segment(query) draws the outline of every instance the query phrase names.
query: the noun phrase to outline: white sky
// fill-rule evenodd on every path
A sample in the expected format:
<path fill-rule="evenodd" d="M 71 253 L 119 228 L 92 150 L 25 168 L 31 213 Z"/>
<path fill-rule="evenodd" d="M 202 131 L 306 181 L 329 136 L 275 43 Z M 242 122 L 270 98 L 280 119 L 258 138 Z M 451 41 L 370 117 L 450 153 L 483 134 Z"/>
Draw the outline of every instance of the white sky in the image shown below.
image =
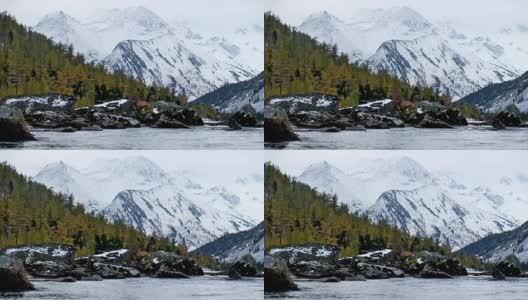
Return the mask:
<path fill-rule="evenodd" d="M 528 24 L 526 16 L 528 9 L 528 1 L 522 0 L 443 0 L 439 1 L 427 0 L 312 0 L 266 0 L 266 11 L 270 10 L 281 17 L 286 23 L 296 26 L 300 24 L 304 18 L 313 13 L 325 10 L 344 20 L 356 11 L 363 8 L 387 8 L 397 6 L 409 6 L 420 13 L 429 20 L 433 22 L 442 21 L 450 21 L 460 25 L 468 32 L 476 32 L 483 33 L 490 28 L 499 28 L 516 24 Z"/>
<path fill-rule="evenodd" d="M 353 172 L 355 163 L 363 160 L 406 156 L 419 162 L 429 171 L 447 174 L 460 183 L 472 186 L 496 184 L 501 177 L 515 175 L 520 172 L 528 175 L 528 151 L 453 151 L 404 151 L 388 150 L 384 151 L 360 150 L 349 151 L 345 150 L 333 150 L 329 151 L 317 150 L 305 150 L 301 151 L 267 151 L 266 156 L 266 161 L 270 161 L 280 167 L 282 171 L 291 176 L 297 176 L 311 164 L 323 161 L 327 161 L 346 173 Z"/>
<path fill-rule="evenodd" d="M 121 8 L 141 5 L 153 11 L 170 24 L 176 21 L 188 23 L 193 31 L 207 35 L 221 35 L 226 31 L 232 31 L 237 28 L 256 24 L 263 25 L 264 0 L 146 0 L 20 0 L 0 0 L 0 11 L 6 10 L 15 16 L 21 22 L 27 25 L 34 26 L 45 14 L 60 10 L 80 20 L 84 18 L 98 8 Z"/>
<path fill-rule="evenodd" d="M 143 156 L 158 164 L 161 168 L 168 172 L 184 171 L 195 183 L 213 185 L 229 185 L 238 177 L 253 176 L 258 174 L 263 177 L 264 151 L 227 151 L 217 150 L 211 151 L 203 150 L 159 151 L 119 151 L 91 150 L 87 151 L 81 150 L 55 150 L 51 151 L 43 150 L 8 150 L 1 152 L 0 161 L 5 161 L 14 166 L 21 173 L 32 176 L 48 163 L 56 162 L 61 160 L 77 169 L 82 169 L 89 166 L 94 160 L 114 158 L 121 158 L 129 156 Z"/>

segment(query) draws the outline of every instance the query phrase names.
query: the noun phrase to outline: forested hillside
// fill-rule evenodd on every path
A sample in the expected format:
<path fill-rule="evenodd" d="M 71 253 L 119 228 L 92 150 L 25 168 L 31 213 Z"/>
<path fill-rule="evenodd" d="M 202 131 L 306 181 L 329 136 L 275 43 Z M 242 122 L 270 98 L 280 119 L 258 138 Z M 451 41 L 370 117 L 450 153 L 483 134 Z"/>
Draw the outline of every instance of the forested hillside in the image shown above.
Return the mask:
<path fill-rule="evenodd" d="M 350 63 L 349 57 L 345 53 L 340 53 L 336 45 L 320 43 L 308 35 L 299 32 L 294 28 L 284 24 L 275 16 L 268 12 L 265 16 L 265 98 L 282 95 L 320 92 L 339 96 L 341 108 L 357 104 L 361 100 L 376 100 L 388 98 L 409 100 L 413 101 L 426 100 L 450 104 L 450 96 L 442 96 L 431 88 L 427 87 L 415 87 L 386 73 L 373 73 L 365 66 L 361 66 Z"/>
<path fill-rule="evenodd" d="M 41 94 L 52 92 L 74 95 L 80 104 L 85 105 L 93 104 L 97 100 L 107 100 L 123 98 L 134 100 L 154 100 L 179 101 L 179 97 L 175 96 L 173 92 L 166 88 L 148 86 L 122 73 L 109 73 L 102 66 L 87 64 L 83 56 L 76 53 L 71 45 L 56 44 L 41 34 L 32 31 L 19 23 L 11 16 L 6 13 L 0 13 L 0 97 L 33 94 Z"/>
<path fill-rule="evenodd" d="M 388 224 L 373 224 L 367 217 L 351 214 L 346 204 L 339 204 L 336 196 L 320 193 L 309 186 L 285 175 L 276 167 L 269 163 L 265 163 L 265 249 L 274 246 L 312 242 L 320 242 L 340 246 L 340 256 L 358 255 L 362 251 L 377 250 L 387 248 L 391 248 L 397 253 L 408 251 L 414 252 L 424 250 L 434 251 L 446 254 L 450 252 L 450 248 L 440 246 L 429 238 L 414 237 Z"/>
<path fill-rule="evenodd" d="M 154 250 L 159 249 L 174 250 L 175 246 L 168 239 L 152 237 L 123 224 L 109 224 L 104 218 L 87 214 L 82 206 L 75 204 L 72 196 L 57 194 L 43 185 L 32 181 L 19 173 L 12 167 L 4 163 L 0 163 L 0 248 L 29 243 L 37 243 L 54 242 L 74 245 L 77 249 L 76 255 L 81 256 L 94 254 L 96 250 L 100 251 L 124 248 L 139 250 Z"/>

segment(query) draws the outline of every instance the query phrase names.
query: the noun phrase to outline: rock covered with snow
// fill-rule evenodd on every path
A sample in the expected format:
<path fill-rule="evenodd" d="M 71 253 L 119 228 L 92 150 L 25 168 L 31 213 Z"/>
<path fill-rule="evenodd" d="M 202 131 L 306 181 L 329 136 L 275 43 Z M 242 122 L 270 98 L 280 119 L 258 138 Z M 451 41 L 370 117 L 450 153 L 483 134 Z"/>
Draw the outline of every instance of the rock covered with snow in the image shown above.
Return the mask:
<path fill-rule="evenodd" d="M 289 114 L 296 113 L 302 111 L 333 111 L 337 110 L 338 104 L 338 99 L 336 96 L 324 94 L 316 93 L 311 94 L 303 95 L 293 95 L 285 96 L 273 97 L 269 99 L 268 105 L 279 107 L 285 110 Z"/>
<path fill-rule="evenodd" d="M 34 95 L 11 97 L 7 97 L 0 101 L 0 105 L 4 105 L 17 108 L 23 111 L 24 114 L 29 114 L 38 111 L 50 111 L 70 113 L 73 111 L 74 103 L 74 97 L 67 95 L 57 94 L 49 93 L 51 94 L 38 95 Z"/>
<path fill-rule="evenodd" d="M 339 250 L 337 246 L 314 243 L 307 243 L 309 244 L 294 245 L 279 247 L 273 247 L 265 251 L 267 255 L 285 260 L 290 270 L 295 274 L 308 274 L 312 273 L 318 276 L 323 276 L 335 270 Z"/>
<path fill-rule="evenodd" d="M 72 264 L 74 259 L 75 249 L 73 246 L 60 244 L 48 243 L 43 244 L 30 244 L 12 247 L 8 247 L 1 250 L 1 255 L 13 256 L 22 260 L 25 265 L 29 265 L 41 261 L 51 261 L 62 262 L 66 264 Z"/>

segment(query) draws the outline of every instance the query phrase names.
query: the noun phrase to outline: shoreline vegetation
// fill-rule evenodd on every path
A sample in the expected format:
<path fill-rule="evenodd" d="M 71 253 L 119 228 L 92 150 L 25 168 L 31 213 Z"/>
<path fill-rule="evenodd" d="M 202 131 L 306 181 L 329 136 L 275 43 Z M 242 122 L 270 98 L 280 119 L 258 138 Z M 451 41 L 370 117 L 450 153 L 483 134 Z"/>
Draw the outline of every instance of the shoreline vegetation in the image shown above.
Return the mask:
<path fill-rule="evenodd" d="M 503 130 L 509 127 L 528 127 L 526 116 L 513 104 L 495 113 L 486 112 L 471 104 L 453 101 L 449 95 L 443 95 L 429 87 L 413 86 L 385 72 L 373 73 L 366 66 L 353 63 L 346 54 L 338 52 L 337 46 L 318 42 L 308 35 L 298 32 L 295 28 L 282 23 L 277 16 L 268 11 L 265 15 L 265 143 L 278 143 L 300 140 L 299 135 L 295 133 L 297 128 L 332 133 L 350 130 L 355 131 L 362 130 L 407 127 L 444 129 L 462 126 L 488 126 L 493 130 Z"/>
<path fill-rule="evenodd" d="M 345 204 L 339 204 L 336 196 L 324 194 L 283 174 L 277 167 L 267 163 L 265 167 L 265 292 L 282 292 L 299 289 L 295 281 L 303 280 L 322 282 L 356 281 L 408 277 L 440 279 L 456 278 L 460 276 L 489 276 L 490 280 L 505 280 L 509 277 L 528 277 L 528 273 L 522 273 L 516 256 L 510 256 L 496 263 L 487 263 L 476 257 L 456 252 L 452 254 L 450 246 L 439 245 L 438 241 L 428 238 L 413 236 L 392 226 L 383 223 L 373 224 L 368 218 L 350 213 Z"/>
<path fill-rule="evenodd" d="M 222 262 L 213 257 L 199 254 L 188 254 L 185 246 L 175 245 L 174 241 L 164 237 L 148 236 L 143 232 L 121 223 L 110 223 L 101 216 L 86 213 L 82 205 L 74 204 L 74 197 L 56 193 L 41 184 L 32 181 L 19 173 L 9 165 L 2 163 L 0 167 L 0 277 L 3 283 L 0 292 L 19 291 L 32 289 L 31 280 L 46 280 L 62 282 L 74 282 L 80 280 L 98 281 L 105 279 L 120 279 L 147 276 L 157 278 L 188 278 L 189 276 L 216 275 L 232 280 L 259 276 L 257 263 L 251 255 L 244 256 L 230 263 Z M 202 265 L 213 270 L 204 271 Z"/>

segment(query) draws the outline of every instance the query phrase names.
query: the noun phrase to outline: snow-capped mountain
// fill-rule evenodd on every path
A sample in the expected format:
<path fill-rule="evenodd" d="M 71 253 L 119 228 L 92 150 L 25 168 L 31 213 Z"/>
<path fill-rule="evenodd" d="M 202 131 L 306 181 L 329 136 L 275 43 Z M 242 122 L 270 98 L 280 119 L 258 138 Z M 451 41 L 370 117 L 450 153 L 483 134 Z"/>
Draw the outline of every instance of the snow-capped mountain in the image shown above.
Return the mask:
<path fill-rule="evenodd" d="M 173 174 L 167 172 L 155 163 L 143 157 L 129 157 L 121 159 L 100 160 L 93 163 L 86 169 L 78 170 L 62 162 L 48 164 L 32 179 L 54 189 L 55 191 L 73 195 L 76 202 L 84 204 L 89 212 L 101 213 L 111 221 L 123 221 L 150 234 L 166 235 L 172 238 L 178 243 L 184 243 L 191 249 L 200 246 L 228 233 L 234 233 L 251 228 L 263 219 L 262 210 L 263 201 L 261 197 L 255 196 L 251 197 L 247 196 L 248 190 L 253 191 L 251 187 L 240 188 L 235 182 L 231 186 L 236 193 L 223 186 L 213 186 L 196 183 L 181 172 Z"/>
<path fill-rule="evenodd" d="M 150 84 L 161 84 L 174 89 L 176 93 L 185 93 L 191 100 L 226 84 L 250 79 L 263 69 L 263 42 L 253 44 L 254 37 L 260 30 L 258 26 L 250 26 L 223 37 L 204 37 L 193 32 L 183 24 L 171 26 L 149 9 L 142 7 L 131 7 L 120 9 L 104 9 L 98 10 L 81 22 L 63 12 L 53 13 L 44 17 L 33 29 L 49 37 L 54 41 L 73 45 L 75 50 L 83 54 L 92 62 L 101 62 L 110 71 L 121 70 Z"/>
<path fill-rule="evenodd" d="M 229 262 L 233 262 L 241 258 L 247 254 L 251 254 L 257 262 L 263 262 L 264 258 L 264 222 L 261 222 L 260 224 L 250 230 L 226 235 L 210 243 L 204 245 L 194 251 L 194 253 L 199 253 L 207 255 L 214 256 L 223 261 Z"/>
<path fill-rule="evenodd" d="M 248 103 L 253 106 L 257 112 L 264 112 L 264 74 L 262 71 L 258 76 L 249 80 L 237 83 L 229 84 L 222 87 L 202 96 L 194 101 L 198 103 L 205 103 L 210 105 L 221 111 L 229 112 L 233 112 L 238 110 Z"/>
<path fill-rule="evenodd" d="M 526 176 L 522 174 L 497 179 L 497 184 L 486 187 L 468 187 L 447 176 L 433 173 L 417 162 L 407 157 L 391 159 L 365 160 L 359 163 L 349 172 L 344 172 L 327 162 L 317 163 L 308 167 L 297 179 L 323 192 L 337 194 L 339 201 L 347 204 L 352 211 L 365 214 L 375 221 L 386 221 L 413 234 L 431 236 L 458 249 L 487 235 L 513 229 L 525 219 L 528 206 Z"/>
<path fill-rule="evenodd" d="M 386 70 L 395 75 L 414 84 L 427 85 L 438 89 L 445 94 L 450 94 L 456 100 L 490 84 L 513 79 L 528 69 L 528 44 L 518 40 L 527 40 L 528 32 L 522 30 L 526 26 L 519 26 L 494 32 L 483 32 L 479 35 L 466 34 L 457 29 L 456 25 L 446 22 L 432 23 L 410 7 L 394 7 L 385 9 L 366 9 L 354 14 L 347 20 L 342 20 L 326 12 L 312 14 L 298 26 L 299 30 L 314 37 L 319 41 L 338 45 L 339 50 L 348 54 L 355 61 L 365 63 L 374 71 Z"/>
<path fill-rule="evenodd" d="M 472 104 L 486 111 L 497 112 L 513 104 L 522 112 L 528 112 L 528 71 L 518 78 L 510 81 L 490 85 L 474 93 L 468 95 L 460 100 L 462 102 Z"/>
<path fill-rule="evenodd" d="M 461 249 L 459 252 L 469 255 L 476 255 L 487 261 L 495 263 L 500 261 L 513 254 L 518 258 L 521 263 L 528 264 L 528 221 L 521 226 L 513 230 L 501 233 L 490 235 Z"/>

